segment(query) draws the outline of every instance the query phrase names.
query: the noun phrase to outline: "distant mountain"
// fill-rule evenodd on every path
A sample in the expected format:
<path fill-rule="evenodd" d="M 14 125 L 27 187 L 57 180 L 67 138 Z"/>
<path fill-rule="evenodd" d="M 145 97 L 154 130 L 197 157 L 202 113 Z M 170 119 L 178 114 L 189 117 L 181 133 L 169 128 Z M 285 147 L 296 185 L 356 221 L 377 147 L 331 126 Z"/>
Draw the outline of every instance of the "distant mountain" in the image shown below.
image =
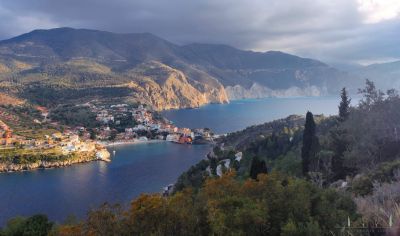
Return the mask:
<path fill-rule="evenodd" d="M 263 52 L 244 51 L 225 45 L 201 44 L 193 44 L 182 46 L 176 45 L 149 33 L 131 34 L 119 34 L 95 30 L 64 28 L 58 28 L 47 30 L 37 30 L 0 42 L 0 89 L 21 97 L 50 105 L 66 101 L 81 101 L 91 99 L 123 99 L 148 103 L 159 109 L 194 107 L 209 103 L 220 103 L 227 102 L 231 99 L 276 96 L 321 95 L 335 93 L 348 81 L 348 75 L 321 62 L 275 51 Z"/>
<path fill-rule="evenodd" d="M 356 77 L 367 79 L 374 81 L 377 87 L 383 89 L 390 89 L 394 88 L 396 89 L 400 89 L 400 61 L 396 61 L 394 62 L 382 63 L 365 66 L 356 70 L 350 72 Z"/>

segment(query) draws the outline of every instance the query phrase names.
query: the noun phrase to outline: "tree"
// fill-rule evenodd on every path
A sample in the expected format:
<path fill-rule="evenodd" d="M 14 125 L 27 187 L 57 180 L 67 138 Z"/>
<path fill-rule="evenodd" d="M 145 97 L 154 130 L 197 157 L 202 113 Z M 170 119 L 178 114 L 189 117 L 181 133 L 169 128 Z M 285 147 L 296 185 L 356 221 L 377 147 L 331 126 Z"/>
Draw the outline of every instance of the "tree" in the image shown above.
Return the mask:
<path fill-rule="evenodd" d="M 49 234 L 53 226 L 53 223 L 49 221 L 48 220 L 47 216 L 39 214 L 29 217 L 30 218 L 18 217 L 10 220 L 2 231 L 0 231 L 0 235 L 33 235 L 44 236 Z"/>
<path fill-rule="evenodd" d="M 117 131 L 114 129 L 110 131 L 112 132 L 111 133 L 109 139 L 111 141 L 115 140 L 115 139 L 117 135 Z"/>
<path fill-rule="evenodd" d="M 25 224 L 24 231 L 23 235 L 32 235 L 45 236 L 49 233 L 53 226 L 53 223 L 49 221 L 46 215 L 42 215 L 38 214 L 40 215 L 35 215 L 27 219 Z"/>
<path fill-rule="evenodd" d="M 121 226 L 122 220 L 122 210 L 121 206 L 117 204 L 115 205 L 111 205 L 105 202 L 100 208 L 89 211 L 84 226 L 84 231 L 85 235 L 97 235 L 101 236 L 112 235 L 120 235 L 123 228 L 126 228 Z"/>
<path fill-rule="evenodd" d="M 318 140 L 316 136 L 316 127 L 312 113 L 308 111 L 306 115 L 305 130 L 304 128 L 303 137 L 303 144 L 301 152 L 302 161 L 302 165 L 303 175 L 306 176 L 310 170 L 310 165 L 315 158 L 317 150 L 318 144 Z"/>
<path fill-rule="evenodd" d="M 265 161 L 263 160 L 261 161 L 256 155 L 252 160 L 250 172 L 250 177 L 253 179 L 257 179 L 258 174 L 265 173 L 267 173 L 268 172 Z"/>
<path fill-rule="evenodd" d="M 89 131 L 90 135 L 90 139 L 95 140 L 96 138 L 96 133 L 94 129 L 90 129 Z"/>
<path fill-rule="evenodd" d="M 375 104 L 384 100 L 384 95 L 385 95 L 381 90 L 377 90 L 374 83 L 371 81 L 367 79 L 366 82 L 366 87 L 362 89 L 359 89 L 358 93 L 363 95 L 363 99 L 361 100 L 360 101 L 359 105 L 361 109 L 364 109 L 369 110 L 371 106 Z"/>
<path fill-rule="evenodd" d="M 344 155 L 345 153 L 348 149 L 349 144 L 347 136 L 348 135 L 346 130 L 341 127 L 336 127 L 338 128 L 334 129 L 330 132 L 331 144 L 334 154 L 332 158 L 331 166 L 332 170 L 332 180 L 334 181 L 336 180 L 345 178 L 345 177 L 347 173 L 347 168 L 345 168 L 344 163 Z"/>
<path fill-rule="evenodd" d="M 5 228 L 4 228 L 0 231 L 0 235 L 6 235 L 4 236 L 13 235 L 23 235 L 24 231 L 25 224 L 26 222 L 26 218 L 22 217 L 17 217 L 10 219 L 7 223 Z"/>
<path fill-rule="evenodd" d="M 349 111 L 351 99 L 349 98 L 345 87 L 341 89 L 341 101 L 339 107 L 339 120 L 342 121 L 346 120 L 349 114 Z"/>

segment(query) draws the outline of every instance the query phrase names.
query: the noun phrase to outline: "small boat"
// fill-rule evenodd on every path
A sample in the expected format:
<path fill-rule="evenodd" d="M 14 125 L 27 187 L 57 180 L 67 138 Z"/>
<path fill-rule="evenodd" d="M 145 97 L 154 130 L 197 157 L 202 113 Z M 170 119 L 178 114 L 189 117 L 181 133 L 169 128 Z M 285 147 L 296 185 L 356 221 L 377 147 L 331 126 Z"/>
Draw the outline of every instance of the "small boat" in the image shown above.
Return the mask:
<path fill-rule="evenodd" d="M 113 150 L 113 156 L 115 156 L 116 152 L 116 150 Z"/>

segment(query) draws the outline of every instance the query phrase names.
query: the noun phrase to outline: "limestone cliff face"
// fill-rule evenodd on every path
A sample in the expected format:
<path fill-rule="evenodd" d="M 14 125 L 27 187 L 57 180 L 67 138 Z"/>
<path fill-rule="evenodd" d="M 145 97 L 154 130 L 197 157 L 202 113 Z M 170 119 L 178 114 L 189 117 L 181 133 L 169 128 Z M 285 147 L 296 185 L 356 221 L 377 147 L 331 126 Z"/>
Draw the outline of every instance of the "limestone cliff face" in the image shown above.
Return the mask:
<path fill-rule="evenodd" d="M 134 99 L 151 105 L 154 109 L 159 110 L 187 108 L 192 108 L 201 106 L 210 103 L 226 103 L 229 101 L 227 95 L 223 86 L 218 83 L 217 86 L 213 86 L 188 79 L 183 72 L 158 62 L 150 62 L 142 65 L 130 72 L 140 76 L 135 80 L 132 81 L 126 85 L 135 90 Z"/>
<path fill-rule="evenodd" d="M 294 86 L 287 89 L 277 89 L 273 90 L 267 87 L 262 86 L 256 83 L 255 83 L 249 88 L 245 88 L 239 85 L 231 86 L 227 86 L 225 89 L 229 99 L 232 100 L 244 99 L 253 98 L 280 97 L 285 97 L 308 96 L 321 96 L 327 94 L 326 88 L 322 88 L 315 86 L 309 86 L 302 88 Z"/>

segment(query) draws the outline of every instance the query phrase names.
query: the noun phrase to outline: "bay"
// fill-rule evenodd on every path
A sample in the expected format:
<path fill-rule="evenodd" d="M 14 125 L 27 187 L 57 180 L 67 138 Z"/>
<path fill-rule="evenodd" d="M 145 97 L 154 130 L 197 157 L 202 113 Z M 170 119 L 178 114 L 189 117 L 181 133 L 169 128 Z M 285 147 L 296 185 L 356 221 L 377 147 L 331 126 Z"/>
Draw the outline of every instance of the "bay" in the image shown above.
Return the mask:
<path fill-rule="evenodd" d="M 0 174 L 0 225 L 4 225 L 7 220 L 18 215 L 27 216 L 39 213 L 47 214 L 51 220 L 61 222 L 69 215 L 74 215 L 82 219 L 91 207 L 96 207 L 105 202 L 127 204 L 142 193 L 150 193 L 161 192 L 162 187 L 174 182 L 181 173 L 204 158 L 210 147 L 206 145 L 182 145 L 166 142 L 158 143 L 136 144 L 115 147 L 116 155 L 110 163 L 100 162 L 94 162 L 79 164 L 64 168 Z M 303 115 L 309 110 L 316 114 L 332 115 L 337 113 L 338 97 L 304 97 L 300 98 L 271 98 L 255 100 L 245 100 L 233 101 L 229 104 L 212 104 L 196 109 L 173 110 L 162 113 L 178 126 L 194 128 L 207 127 L 220 134 L 236 131 L 251 125 L 262 123 L 285 117 L 291 114 L 298 114 Z"/>
<path fill-rule="evenodd" d="M 61 222 L 70 214 L 82 219 L 90 208 L 97 207 L 105 202 L 127 204 L 142 193 L 150 193 L 161 192 L 163 187 L 176 181 L 177 177 L 191 166 L 202 160 L 210 149 L 208 145 L 183 145 L 166 142 L 138 144 L 115 146 L 116 156 L 112 158 L 112 162 L 108 163 L 99 161 L 73 165 L 69 167 L 54 169 L 39 170 L 15 173 L 0 173 L 0 225 L 4 225 L 8 219 L 17 216 L 28 216 L 40 213 L 48 215 L 51 220 Z M 115 150 L 111 147 L 110 151 Z"/>

